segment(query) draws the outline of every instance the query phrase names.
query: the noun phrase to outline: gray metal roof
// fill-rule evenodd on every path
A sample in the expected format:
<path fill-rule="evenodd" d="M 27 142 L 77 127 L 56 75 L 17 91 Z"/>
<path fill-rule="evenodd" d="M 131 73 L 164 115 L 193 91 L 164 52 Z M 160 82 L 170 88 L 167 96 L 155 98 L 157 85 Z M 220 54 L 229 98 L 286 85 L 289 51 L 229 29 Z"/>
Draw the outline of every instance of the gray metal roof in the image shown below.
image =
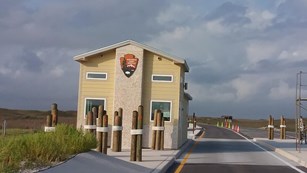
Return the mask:
<path fill-rule="evenodd" d="M 77 61 L 85 61 L 86 57 L 100 53 L 101 53 L 124 46 L 129 45 L 133 45 L 142 48 L 146 50 L 160 55 L 164 57 L 173 61 L 175 62 L 173 63 L 181 64 L 184 66 L 185 70 L 185 72 L 189 72 L 189 67 L 184 59 L 173 56 L 157 49 L 146 45 L 144 44 L 139 43 L 132 40 L 127 40 L 122 42 L 121 42 L 108 46 L 91 51 L 81 54 L 74 56 L 74 60 Z"/>

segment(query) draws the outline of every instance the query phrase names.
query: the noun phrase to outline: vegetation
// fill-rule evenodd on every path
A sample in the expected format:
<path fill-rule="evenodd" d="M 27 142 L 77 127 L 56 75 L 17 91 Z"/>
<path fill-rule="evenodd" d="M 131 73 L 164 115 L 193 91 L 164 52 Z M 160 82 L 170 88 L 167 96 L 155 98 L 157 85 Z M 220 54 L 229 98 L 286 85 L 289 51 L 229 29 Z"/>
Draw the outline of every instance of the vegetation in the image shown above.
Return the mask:
<path fill-rule="evenodd" d="M 43 132 L 39 132 L 31 134 L 17 135 L 10 136 L 6 137 L 0 137 L 0 172 L 17 172 L 21 170 L 50 165 L 55 162 L 63 161 L 75 154 L 88 151 L 91 149 L 96 147 L 96 140 L 94 136 L 90 134 L 84 134 L 73 127 L 69 125 L 62 124 L 57 126 L 56 131 L 47 133 Z"/>

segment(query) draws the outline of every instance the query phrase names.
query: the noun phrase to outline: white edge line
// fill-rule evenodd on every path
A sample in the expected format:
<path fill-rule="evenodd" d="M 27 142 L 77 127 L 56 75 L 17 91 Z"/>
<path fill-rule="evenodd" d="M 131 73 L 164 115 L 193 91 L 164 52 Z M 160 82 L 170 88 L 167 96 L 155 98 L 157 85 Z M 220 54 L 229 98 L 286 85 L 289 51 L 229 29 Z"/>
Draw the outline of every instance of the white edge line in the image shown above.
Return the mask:
<path fill-rule="evenodd" d="M 277 156 L 271 152 L 268 151 L 259 145 L 255 143 L 239 133 L 236 133 L 254 145 L 261 149 L 275 158 L 279 160 L 288 166 L 300 173 L 305 173 L 305 172 L 292 165 L 281 158 Z"/>

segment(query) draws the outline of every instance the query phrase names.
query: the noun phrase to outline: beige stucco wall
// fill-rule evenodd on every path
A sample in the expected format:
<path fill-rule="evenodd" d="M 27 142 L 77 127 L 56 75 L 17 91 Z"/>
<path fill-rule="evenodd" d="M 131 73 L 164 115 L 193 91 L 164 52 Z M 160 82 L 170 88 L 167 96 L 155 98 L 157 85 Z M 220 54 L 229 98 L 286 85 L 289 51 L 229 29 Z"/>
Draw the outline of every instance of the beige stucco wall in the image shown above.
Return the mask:
<path fill-rule="evenodd" d="M 119 108 L 123 108 L 123 129 L 122 133 L 125 138 L 122 141 L 122 149 L 130 148 L 131 144 L 131 136 L 130 132 L 132 124 L 132 113 L 134 110 L 138 111 L 138 106 L 142 104 L 142 89 L 143 67 L 143 49 L 140 48 L 133 45 L 126 45 L 128 46 L 121 47 L 116 49 L 115 72 L 115 78 L 114 85 L 115 83 L 114 90 L 114 110 L 118 110 Z M 132 54 L 139 59 L 137 67 L 133 75 L 128 78 L 121 69 L 120 60 L 121 57 L 124 57 L 125 54 Z"/>

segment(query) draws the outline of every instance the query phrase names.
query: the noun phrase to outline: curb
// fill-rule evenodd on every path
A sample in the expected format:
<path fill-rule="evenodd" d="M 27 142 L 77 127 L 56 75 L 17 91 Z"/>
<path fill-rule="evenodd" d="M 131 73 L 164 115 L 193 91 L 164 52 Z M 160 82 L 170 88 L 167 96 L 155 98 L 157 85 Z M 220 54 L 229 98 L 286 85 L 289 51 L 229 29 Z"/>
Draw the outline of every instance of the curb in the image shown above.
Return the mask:
<path fill-rule="evenodd" d="M 190 145 L 194 140 L 196 136 L 200 134 L 200 133 L 204 131 L 204 128 L 199 126 L 196 127 L 200 129 L 196 134 L 193 134 L 194 137 L 193 138 L 191 139 L 187 139 L 187 143 L 186 141 L 179 150 L 174 152 L 178 152 L 173 156 L 171 156 L 166 159 L 157 167 L 151 172 L 154 173 L 165 173 L 169 168 L 175 161 Z"/>
<path fill-rule="evenodd" d="M 307 169 L 307 162 L 292 154 L 286 151 L 279 148 L 277 148 L 265 142 L 258 140 L 256 139 L 258 138 L 253 138 L 253 142 L 254 141 L 261 145 L 266 147 L 283 156 L 290 160 L 294 161 L 295 162 L 296 162 L 302 166 L 306 167 Z"/>
<path fill-rule="evenodd" d="M 180 150 L 174 152 L 178 152 L 173 156 L 171 156 L 166 159 L 157 167 L 151 172 L 154 173 L 165 173 L 168 169 L 175 161 L 188 147 L 192 142 L 193 141 L 192 139 L 188 139 L 186 143 L 185 141 L 185 145 L 184 143 L 183 145 L 180 149 Z"/>

